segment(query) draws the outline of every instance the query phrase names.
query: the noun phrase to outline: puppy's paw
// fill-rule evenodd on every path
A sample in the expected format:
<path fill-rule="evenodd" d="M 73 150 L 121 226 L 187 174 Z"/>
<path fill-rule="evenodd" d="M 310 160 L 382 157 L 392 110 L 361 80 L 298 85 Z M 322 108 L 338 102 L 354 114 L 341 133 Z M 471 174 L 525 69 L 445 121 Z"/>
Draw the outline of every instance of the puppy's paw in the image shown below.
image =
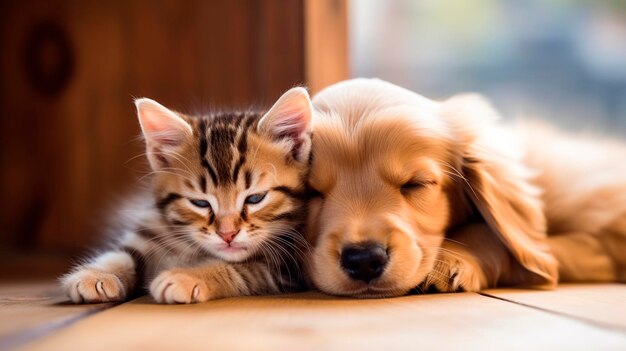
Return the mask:
<path fill-rule="evenodd" d="M 61 279 L 62 285 L 67 294 L 73 303 L 90 303 L 113 302 L 124 301 L 128 291 L 121 279 L 112 273 L 97 270 L 88 268 L 85 268 L 69 274 Z"/>
<path fill-rule="evenodd" d="M 214 294 L 207 284 L 204 279 L 194 274 L 193 271 L 182 269 L 172 269 L 160 273 L 152 282 L 150 286 L 150 292 L 154 299 L 159 303 L 175 304 L 203 302 L 214 298 Z"/>
<path fill-rule="evenodd" d="M 434 289 L 441 292 L 474 292 L 479 291 L 486 286 L 484 283 L 485 279 L 481 270 L 477 263 L 470 257 L 466 254 L 461 253 L 447 252 L 443 251 L 439 256 L 432 271 L 427 277 L 424 283 L 426 289 Z"/>

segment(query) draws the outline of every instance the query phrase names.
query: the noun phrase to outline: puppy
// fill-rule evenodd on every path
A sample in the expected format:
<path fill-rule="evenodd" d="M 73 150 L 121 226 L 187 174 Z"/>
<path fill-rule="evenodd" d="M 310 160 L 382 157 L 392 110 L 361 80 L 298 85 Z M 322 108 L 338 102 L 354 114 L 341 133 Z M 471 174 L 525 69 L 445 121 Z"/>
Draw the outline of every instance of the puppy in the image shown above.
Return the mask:
<path fill-rule="evenodd" d="M 537 125 L 504 126 L 497 122 L 498 115 L 484 99 L 476 95 L 459 95 L 442 102 L 432 101 L 400 87 L 376 79 L 355 79 L 332 85 L 321 92 L 312 100 L 316 110 L 309 186 L 315 196 L 311 199 L 307 235 L 312 247 L 309 273 L 317 288 L 330 294 L 366 297 L 381 297 L 402 295 L 415 288 L 425 290 L 432 288 L 443 292 L 474 291 L 496 286 L 522 286 L 553 287 L 560 281 L 626 281 L 626 147 L 619 143 L 571 137 Z"/>

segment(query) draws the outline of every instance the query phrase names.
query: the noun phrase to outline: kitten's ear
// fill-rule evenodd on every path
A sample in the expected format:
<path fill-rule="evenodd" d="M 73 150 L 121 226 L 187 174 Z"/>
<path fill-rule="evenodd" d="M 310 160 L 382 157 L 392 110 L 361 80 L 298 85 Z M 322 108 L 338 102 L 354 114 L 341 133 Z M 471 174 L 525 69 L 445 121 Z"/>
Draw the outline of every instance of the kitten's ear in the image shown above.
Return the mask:
<path fill-rule="evenodd" d="M 292 142 L 292 150 L 295 158 L 302 162 L 308 160 L 311 142 L 310 138 L 311 120 L 313 113 L 312 105 L 307 90 L 301 87 L 297 87 L 289 90 L 281 96 L 278 100 L 259 122 L 258 127 L 259 133 L 268 135 L 276 140 L 286 140 Z"/>
<path fill-rule="evenodd" d="M 173 151 L 191 137 L 193 133 L 190 125 L 175 113 L 153 100 L 146 98 L 135 99 L 135 103 L 142 132 L 146 141 L 147 153 L 151 167 L 155 170 L 169 165 L 168 151 Z"/>

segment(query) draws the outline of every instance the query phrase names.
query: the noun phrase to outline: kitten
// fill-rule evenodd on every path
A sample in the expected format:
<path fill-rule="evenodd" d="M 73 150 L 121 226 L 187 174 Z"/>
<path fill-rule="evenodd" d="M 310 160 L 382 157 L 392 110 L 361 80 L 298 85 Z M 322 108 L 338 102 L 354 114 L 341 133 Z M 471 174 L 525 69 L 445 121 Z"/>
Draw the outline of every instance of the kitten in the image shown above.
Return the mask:
<path fill-rule="evenodd" d="M 74 303 L 91 303 L 126 300 L 137 289 L 148 285 L 151 294 L 158 303 L 191 303 L 232 296 L 279 293 L 301 288 L 303 283 L 298 257 L 305 242 L 299 232 L 305 213 L 304 185 L 309 163 L 312 108 L 308 94 L 304 88 L 293 88 L 285 93 L 267 113 L 225 113 L 193 117 L 171 111 L 154 101 L 144 98 L 135 101 L 142 130 L 146 143 L 148 160 L 153 171 L 152 192 L 135 216 L 129 230 L 122 231 L 111 249 L 86 261 L 61 278 L 62 285 Z"/>

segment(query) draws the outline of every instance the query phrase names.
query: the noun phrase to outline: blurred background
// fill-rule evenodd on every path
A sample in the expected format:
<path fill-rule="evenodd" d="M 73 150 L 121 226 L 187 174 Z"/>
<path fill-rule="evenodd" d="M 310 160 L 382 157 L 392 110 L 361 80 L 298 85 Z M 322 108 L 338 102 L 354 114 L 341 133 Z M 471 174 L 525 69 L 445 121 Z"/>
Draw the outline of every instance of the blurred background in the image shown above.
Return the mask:
<path fill-rule="evenodd" d="M 136 138 L 139 132 L 132 97 L 149 96 L 171 108 L 191 112 L 209 106 L 267 106 L 289 87 L 305 83 L 313 93 L 331 83 L 351 77 L 380 77 L 413 90 L 433 99 L 444 99 L 458 92 L 473 91 L 487 95 L 507 118 L 534 116 L 546 118 L 571 129 L 583 128 L 623 135 L 626 128 L 626 0 L 416 0 L 241 0 L 225 1 L 177 0 L 79 1 L 8 0 L 0 2 L 0 277 L 55 274 L 64 270 L 75 256 L 98 241 L 108 212 L 131 190 L 146 171 L 142 158 L 143 146 Z"/>
<path fill-rule="evenodd" d="M 473 91 L 487 95 L 506 118 L 533 116 L 549 119 L 567 128 L 577 129 L 581 128 L 624 135 L 626 128 L 626 0 L 417 0 L 356 0 L 350 2 L 349 13 L 350 25 L 349 40 L 352 76 L 378 76 L 433 98 L 445 98 L 458 92 Z"/>

